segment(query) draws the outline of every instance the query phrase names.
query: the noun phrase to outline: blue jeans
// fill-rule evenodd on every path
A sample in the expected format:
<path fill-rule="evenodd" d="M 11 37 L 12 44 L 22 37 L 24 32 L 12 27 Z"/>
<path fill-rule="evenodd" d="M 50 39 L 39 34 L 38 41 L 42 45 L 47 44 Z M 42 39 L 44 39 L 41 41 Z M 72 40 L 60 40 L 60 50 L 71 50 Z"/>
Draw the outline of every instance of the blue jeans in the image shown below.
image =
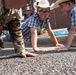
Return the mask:
<path fill-rule="evenodd" d="M 5 36 L 5 41 L 10 42 L 11 42 L 11 37 L 9 33 Z"/>
<path fill-rule="evenodd" d="M 68 28 L 67 26 L 68 33 L 70 30 L 71 26 L 70 26 Z"/>

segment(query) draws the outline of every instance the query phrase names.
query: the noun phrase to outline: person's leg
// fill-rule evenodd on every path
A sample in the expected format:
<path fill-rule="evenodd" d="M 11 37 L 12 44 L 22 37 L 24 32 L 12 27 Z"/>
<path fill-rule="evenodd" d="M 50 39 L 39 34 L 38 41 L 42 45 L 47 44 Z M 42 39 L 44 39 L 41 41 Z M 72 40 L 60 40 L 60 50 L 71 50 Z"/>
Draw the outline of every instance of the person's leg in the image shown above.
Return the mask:
<path fill-rule="evenodd" d="M 11 37 L 9 33 L 8 33 L 3 40 L 9 42 L 11 42 Z"/>
<path fill-rule="evenodd" d="M 4 35 L 0 37 L 0 40 L 3 42 L 11 42 L 11 37 L 9 33 L 6 35 Z"/>
<path fill-rule="evenodd" d="M 0 47 L 3 48 L 4 48 L 4 41 L 3 43 L 0 39 Z M 0 36 L 1 36 L 3 28 L 4 27 L 0 26 Z"/>
<path fill-rule="evenodd" d="M 14 44 L 14 47 L 16 52 L 22 54 L 20 55 L 24 57 L 29 56 L 36 56 L 37 54 L 26 52 L 25 53 L 25 48 L 23 39 L 22 34 L 21 25 L 19 24 L 21 24 L 19 20 L 15 19 L 16 20 L 13 20 L 8 23 L 7 22 L 7 26 L 9 30 L 13 44 Z"/>
<path fill-rule="evenodd" d="M 3 28 L 4 27 L 0 26 L 0 36 L 1 36 Z"/>

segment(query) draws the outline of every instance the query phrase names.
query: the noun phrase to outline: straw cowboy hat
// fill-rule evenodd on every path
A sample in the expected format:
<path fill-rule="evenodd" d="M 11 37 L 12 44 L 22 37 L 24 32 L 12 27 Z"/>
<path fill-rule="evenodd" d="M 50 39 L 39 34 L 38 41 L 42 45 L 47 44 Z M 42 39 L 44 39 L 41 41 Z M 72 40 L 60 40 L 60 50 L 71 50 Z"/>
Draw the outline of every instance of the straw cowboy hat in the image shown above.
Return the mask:
<path fill-rule="evenodd" d="M 60 3 L 66 2 L 67 1 L 71 1 L 69 0 L 57 0 L 56 2 L 51 4 L 50 9 L 51 7 L 51 10 L 55 8 L 58 8 Z"/>
<path fill-rule="evenodd" d="M 58 0 L 54 3 L 57 4 L 58 4 L 58 5 L 62 3 L 68 1 L 72 1 L 70 0 Z"/>
<path fill-rule="evenodd" d="M 60 6 L 58 5 L 64 2 L 69 1 L 75 2 L 75 0 L 58 0 L 54 3 L 52 3 L 50 7 L 51 7 L 51 10 L 55 8 L 58 8 Z"/>
<path fill-rule="evenodd" d="M 59 7 L 59 5 L 54 3 L 52 3 L 50 7 L 50 10 L 52 10 Z"/>
<path fill-rule="evenodd" d="M 36 12 L 38 7 L 45 8 L 50 8 L 50 4 L 48 0 L 36 0 L 36 2 L 34 2 L 33 6 L 35 10 Z"/>

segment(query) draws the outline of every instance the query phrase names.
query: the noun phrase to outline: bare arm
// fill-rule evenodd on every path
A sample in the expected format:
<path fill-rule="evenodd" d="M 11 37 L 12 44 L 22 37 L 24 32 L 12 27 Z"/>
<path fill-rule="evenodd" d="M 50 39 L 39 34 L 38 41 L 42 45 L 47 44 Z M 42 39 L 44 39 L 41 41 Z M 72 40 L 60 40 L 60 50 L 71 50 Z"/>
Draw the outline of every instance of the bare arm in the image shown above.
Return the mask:
<path fill-rule="evenodd" d="M 49 29 L 47 30 L 48 34 L 54 43 L 54 44 L 58 44 L 58 42 L 55 36 L 54 35 L 53 31 L 51 30 L 53 29 Z"/>
<path fill-rule="evenodd" d="M 73 40 L 76 29 L 76 26 L 72 26 L 68 35 L 67 41 L 67 45 L 66 46 L 68 50 Z"/>
<path fill-rule="evenodd" d="M 68 35 L 66 47 L 59 48 L 56 50 L 60 50 L 58 51 L 63 50 L 68 50 L 69 49 L 74 37 L 74 34 L 76 30 L 76 26 L 72 26 Z"/>
<path fill-rule="evenodd" d="M 47 50 L 37 48 L 37 29 L 35 28 L 30 28 L 31 32 L 31 41 L 33 49 L 35 52 L 42 51 L 42 52 Z"/>
<path fill-rule="evenodd" d="M 35 28 L 30 28 L 31 34 L 31 40 L 32 46 L 34 50 L 37 48 L 37 29 Z"/>

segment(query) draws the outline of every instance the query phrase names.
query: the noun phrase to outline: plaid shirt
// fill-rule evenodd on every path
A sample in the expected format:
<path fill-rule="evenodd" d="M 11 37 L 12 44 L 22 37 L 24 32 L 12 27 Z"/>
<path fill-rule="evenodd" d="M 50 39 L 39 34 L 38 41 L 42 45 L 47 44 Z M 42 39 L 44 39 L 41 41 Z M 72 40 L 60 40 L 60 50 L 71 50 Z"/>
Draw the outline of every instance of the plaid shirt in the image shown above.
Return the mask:
<path fill-rule="evenodd" d="M 75 4 L 72 9 L 71 12 L 71 25 L 76 25 L 76 4 Z"/>
<path fill-rule="evenodd" d="M 36 28 L 38 32 L 41 28 L 51 29 L 49 28 L 51 28 L 49 18 L 45 19 L 47 20 L 41 21 L 40 20 L 39 15 L 36 13 L 33 14 L 33 15 L 28 18 L 24 23 L 23 21 L 22 27 L 22 31 L 23 37 L 25 41 L 31 41 L 31 35 L 30 28 Z"/>

